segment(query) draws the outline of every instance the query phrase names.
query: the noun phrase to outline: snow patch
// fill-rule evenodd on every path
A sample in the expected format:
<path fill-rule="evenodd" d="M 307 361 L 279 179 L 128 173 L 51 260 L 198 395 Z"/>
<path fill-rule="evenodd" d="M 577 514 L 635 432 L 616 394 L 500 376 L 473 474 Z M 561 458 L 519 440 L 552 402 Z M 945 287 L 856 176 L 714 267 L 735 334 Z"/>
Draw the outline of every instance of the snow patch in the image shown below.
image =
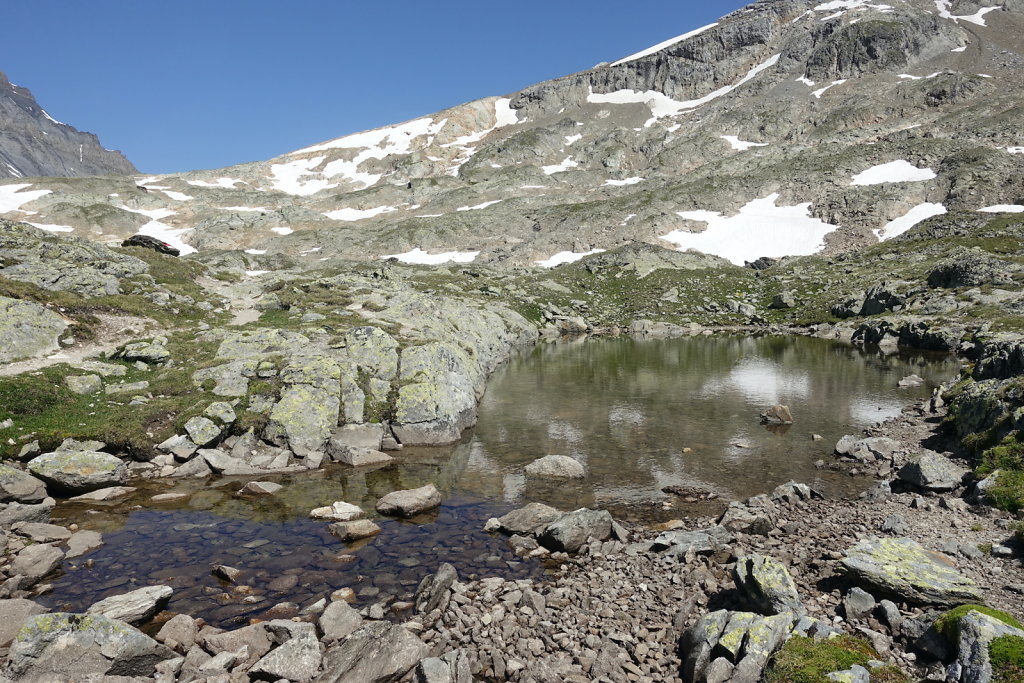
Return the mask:
<path fill-rule="evenodd" d="M 330 219 L 351 222 L 373 217 L 385 213 L 396 211 L 396 207 L 377 207 L 363 210 L 351 208 L 344 208 L 324 213 L 323 215 Z"/>
<path fill-rule="evenodd" d="M 818 90 L 813 91 L 812 94 L 815 98 L 820 99 L 825 92 L 834 87 L 845 83 L 847 79 L 842 79 L 831 82 L 831 84 L 825 87 Z"/>
<path fill-rule="evenodd" d="M 126 211 L 139 214 L 144 215 L 154 220 L 160 220 L 176 214 L 176 211 L 167 208 L 149 209 L 136 209 L 123 205 L 116 207 Z"/>
<path fill-rule="evenodd" d="M 931 180 L 937 176 L 931 168 L 919 168 L 904 160 L 898 160 L 874 166 L 852 177 L 851 185 L 866 186 L 888 183 L 909 182 L 917 182 Z"/>
<path fill-rule="evenodd" d="M 809 79 L 805 75 L 795 80 L 810 87 L 812 87 L 817 83 Z"/>
<path fill-rule="evenodd" d="M 564 141 L 565 145 L 571 145 L 583 138 L 582 134 L 577 134 L 575 135 L 565 136 Z"/>
<path fill-rule="evenodd" d="M 273 232 L 279 235 L 285 236 L 293 233 L 294 231 L 293 229 L 286 227 L 276 227 L 269 229 Z"/>
<path fill-rule="evenodd" d="M 194 197 L 183 193 L 171 190 L 160 190 L 165 194 L 171 199 L 177 201 L 186 201 L 194 199 Z"/>
<path fill-rule="evenodd" d="M 622 180 L 610 179 L 605 180 L 604 184 L 608 186 L 627 186 L 637 184 L 645 179 L 641 177 L 630 177 Z"/>
<path fill-rule="evenodd" d="M 578 163 L 570 157 L 566 157 L 563 161 L 558 164 L 542 166 L 543 172 L 548 175 L 552 175 L 556 173 L 564 172 L 579 165 Z"/>
<path fill-rule="evenodd" d="M 497 200 L 487 201 L 477 205 L 471 206 L 465 206 L 457 208 L 456 211 L 465 211 L 478 210 L 483 209 L 489 206 L 499 203 L 504 200 Z"/>
<path fill-rule="evenodd" d="M 273 175 L 273 187 L 278 190 L 296 196 L 308 196 L 333 186 L 324 177 L 316 177 L 306 180 L 301 180 L 306 176 L 320 174 L 311 170 L 322 163 L 326 157 L 320 156 L 311 158 L 297 160 L 280 164 L 271 164 L 271 171 Z M 321 175 L 328 176 L 326 167 Z"/>
<path fill-rule="evenodd" d="M 881 4 L 877 5 L 867 2 L 867 0 L 833 0 L 818 5 L 813 9 L 816 11 L 823 11 L 846 10 L 862 8 L 865 9 L 873 9 L 882 11 L 891 10 L 892 6 Z"/>
<path fill-rule="evenodd" d="M 11 184 L 7 185 L 0 185 L 0 214 L 20 209 L 22 205 L 39 198 L 47 194 L 51 193 L 51 190 L 36 190 L 25 192 L 20 191 L 32 186 L 32 184 Z"/>
<path fill-rule="evenodd" d="M 956 53 L 961 53 L 966 51 L 967 47 L 967 45 L 965 45 L 958 48 L 955 48 L 951 50 L 951 52 Z"/>
<path fill-rule="evenodd" d="M 587 102 L 594 103 L 628 104 L 637 103 L 648 105 L 653 117 L 644 125 L 648 127 L 660 118 L 676 115 L 684 111 L 694 109 L 725 95 L 738 88 L 778 62 L 780 55 L 776 54 L 764 62 L 751 68 L 748 73 L 733 85 L 724 86 L 701 98 L 688 101 L 676 101 L 662 93 L 654 90 L 640 91 L 625 89 L 606 94 L 588 93 Z"/>
<path fill-rule="evenodd" d="M 569 251 L 563 251 L 555 254 L 547 259 L 535 261 L 538 266 L 546 268 L 552 268 L 559 265 L 576 262 L 588 256 L 595 254 L 604 252 L 604 249 L 596 248 L 586 252 L 580 253 Z"/>
<path fill-rule="evenodd" d="M 159 221 L 158 219 L 154 219 L 139 228 L 137 234 L 147 235 L 167 243 L 178 249 L 183 256 L 197 251 L 195 248 L 181 241 L 180 236 L 192 230 L 189 228 L 177 229 Z"/>
<path fill-rule="evenodd" d="M 1024 212 L 1024 206 L 1020 205 L 995 205 L 978 209 L 979 212 L 997 213 L 1001 212 L 1016 213 L 1020 213 Z"/>
<path fill-rule="evenodd" d="M 269 270 L 245 270 L 245 275 L 252 277 L 260 276 L 266 274 L 270 272 Z"/>
<path fill-rule="evenodd" d="M 727 141 L 734 150 L 745 151 L 750 148 L 755 147 L 768 146 L 767 143 L 757 143 L 740 140 L 737 136 L 722 135 L 721 138 Z"/>
<path fill-rule="evenodd" d="M 426 214 L 422 215 L 418 215 L 414 216 L 416 218 L 428 218 L 441 217 L 445 215 L 446 214 Z"/>
<path fill-rule="evenodd" d="M 230 207 L 218 207 L 222 210 L 228 211 L 243 212 L 266 212 L 268 209 L 265 207 L 257 207 L 235 206 Z"/>
<path fill-rule="evenodd" d="M 609 66 L 617 66 L 655 53 L 670 46 L 706 31 L 718 25 L 716 22 L 693 30 L 671 39 L 662 42 L 611 63 Z"/>
<path fill-rule="evenodd" d="M 980 9 L 973 15 L 963 15 L 959 16 L 950 14 L 951 0 L 935 0 L 935 5 L 941 18 L 950 19 L 956 21 L 966 21 L 983 27 L 987 25 L 984 16 L 990 12 L 1001 8 L 998 6 L 984 7 Z"/>
<path fill-rule="evenodd" d="M 880 241 L 885 241 L 902 234 L 927 218 L 947 213 L 946 209 L 942 204 L 934 203 L 922 203 L 912 208 L 904 215 L 889 222 L 883 228 L 873 231 Z"/>
<path fill-rule="evenodd" d="M 1024 154 L 1024 147 L 1018 146 L 1011 146 L 1006 148 L 1006 151 L 1011 154 Z"/>
<path fill-rule="evenodd" d="M 676 212 L 680 217 L 707 223 L 705 232 L 695 233 L 677 230 L 664 235 L 660 238 L 675 243 L 680 250 L 693 249 L 725 258 L 738 265 L 765 256 L 775 257 L 814 254 L 822 248 L 824 237 L 838 228 L 810 216 L 810 202 L 789 206 L 775 206 L 780 194 L 774 193 L 766 197 L 753 200 L 741 208 L 735 216 L 727 217 L 712 211 L 690 211 Z"/>
<path fill-rule="evenodd" d="M 254 255 L 263 255 L 267 253 L 267 250 L 250 249 L 246 249 L 243 253 Z"/>
<path fill-rule="evenodd" d="M 216 187 L 228 189 L 234 189 L 234 185 L 242 181 L 238 179 L 234 179 L 225 177 L 221 177 L 215 181 L 211 182 L 200 180 L 187 180 L 186 182 L 191 185 L 201 187 Z"/>
<path fill-rule="evenodd" d="M 433 254 L 424 251 L 417 247 L 408 252 L 401 254 L 384 255 L 379 258 L 384 259 L 394 258 L 403 263 L 425 265 L 436 265 L 450 262 L 459 263 L 468 263 L 473 261 L 480 254 L 480 250 L 474 251 L 460 252 L 456 251 Z"/>
<path fill-rule="evenodd" d="M 34 223 L 29 222 L 28 224 L 45 231 L 52 232 L 71 232 L 75 229 L 70 226 L 48 224 Z"/>

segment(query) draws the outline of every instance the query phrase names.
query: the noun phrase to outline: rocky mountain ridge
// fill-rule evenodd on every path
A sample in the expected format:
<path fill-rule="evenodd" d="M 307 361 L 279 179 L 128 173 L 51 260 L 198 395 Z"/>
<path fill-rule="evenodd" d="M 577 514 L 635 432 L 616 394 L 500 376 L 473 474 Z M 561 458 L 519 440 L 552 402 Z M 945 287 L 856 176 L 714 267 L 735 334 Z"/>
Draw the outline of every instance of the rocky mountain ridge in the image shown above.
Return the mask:
<path fill-rule="evenodd" d="M 636 241 L 700 250 L 740 263 L 760 257 L 844 250 L 894 236 L 925 217 L 948 211 L 976 211 L 1024 204 L 1024 139 L 1020 138 L 1024 14 L 1014 0 L 983 7 L 975 3 L 772 0 L 752 4 L 672 44 L 501 97 L 481 99 L 423 118 L 314 145 L 271 160 L 221 169 L 138 179 L 138 186 L 115 180 L 39 181 L 30 191 L 48 193 L 37 198 L 7 187 L 6 215 L 114 241 L 137 229 L 204 251 L 240 250 L 258 271 L 264 253 L 311 263 L 330 257 L 358 259 L 392 256 L 411 262 L 483 262 L 514 265 L 551 265 Z"/>
<path fill-rule="evenodd" d="M 13 84 L 0 71 L 0 178 L 18 178 L 50 176 L 130 175 L 139 172 L 121 152 L 104 148 L 96 135 L 78 130 L 72 126 L 55 120 L 40 106 L 27 88 Z"/>

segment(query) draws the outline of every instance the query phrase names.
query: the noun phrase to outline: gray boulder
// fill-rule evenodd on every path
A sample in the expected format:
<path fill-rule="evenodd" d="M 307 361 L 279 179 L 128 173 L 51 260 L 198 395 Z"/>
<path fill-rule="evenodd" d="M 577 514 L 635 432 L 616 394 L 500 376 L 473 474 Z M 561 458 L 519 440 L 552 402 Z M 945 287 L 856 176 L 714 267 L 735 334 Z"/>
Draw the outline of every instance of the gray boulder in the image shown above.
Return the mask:
<path fill-rule="evenodd" d="M 538 537 L 539 543 L 550 550 L 575 553 L 588 541 L 592 539 L 603 541 L 611 536 L 613 520 L 608 510 L 592 510 L 584 508 L 569 513 L 565 513 L 550 523 Z"/>
<path fill-rule="evenodd" d="M 956 631 L 958 637 L 957 641 L 956 660 L 947 667 L 947 681 L 959 681 L 965 683 L 978 683 L 992 680 L 993 676 L 992 664 L 990 660 L 989 647 L 992 641 L 1001 636 L 1014 636 L 1024 639 L 1024 632 L 995 618 L 972 609 L 958 619 Z"/>
<path fill-rule="evenodd" d="M 303 456 L 323 451 L 330 437 L 332 428 L 337 424 L 340 407 L 338 392 L 309 384 L 294 384 L 285 389 L 280 398 L 271 411 L 264 433 L 264 438 L 278 446 L 289 447 L 296 455 Z"/>
<path fill-rule="evenodd" d="M 975 582 L 959 573 L 949 558 L 939 553 L 927 550 L 909 538 L 885 538 L 867 537 L 848 550 L 841 564 L 846 572 L 869 592 L 914 604 L 954 605 L 982 602 L 982 596 Z"/>
<path fill-rule="evenodd" d="M 129 343 L 114 352 L 111 357 L 115 359 L 121 359 L 129 361 L 138 361 L 148 364 L 157 364 L 166 362 L 170 358 L 170 354 L 165 345 L 169 342 L 166 337 L 158 336 L 151 340 Z"/>
<path fill-rule="evenodd" d="M 777 507 L 766 495 L 758 495 L 743 501 L 732 501 L 718 521 L 719 525 L 732 532 L 765 535 L 775 528 L 777 517 Z"/>
<path fill-rule="evenodd" d="M 900 306 L 906 303 L 906 296 L 897 290 L 906 283 L 884 281 L 867 289 L 864 294 L 864 301 L 860 311 L 860 316 L 870 316 L 877 315 Z"/>
<path fill-rule="evenodd" d="M 526 474 L 533 477 L 540 477 L 560 479 L 581 479 L 585 477 L 586 473 L 585 469 L 581 463 L 571 457 L 563 455 L 547 455 L 528 464 L 525 468 Z"/>
<path fill-rule="evenodd" d="M 22 624 L 27 618 L 47 612 L 46 608 L 36 602 L 25 599 L 1 599 L 0 604 L 0 648 L 6 648 L 10 646 Z"/>
<path fill-rule="evenodd" d="M 957 248 L 949 256 L 938 263 L 928 276 L 928 286 L 935 288 L 952 288 L 990 284 L 1008 284 L 1013 282 L 1013 271 L 1017 269 L 1013 264 L 998 258 L 979 248 L 969 249 Z"/>
<path fill-rule="evenodd" d="M 342 640 L 362 626 L 363 622 L 361 615 L 344 600 L 337 600 L 328 604 L 318 621 L 322 635 L 322 641 L 328 644 Z"/>
<path fill-rule="evenodd" d="M 471 672 L 469 656 L 464 650 L 453 650 L 440 657 L 432 657 L 421 660 L 415 671 L 415 683 L 473 683 L 474 679 Z"/>
<path fill-rule="evenodd" d="M 472 379 L 473 373 L 463 352 L 454 345 L 440 342 L 404 349 L 401 359 L 400 387 L 398 393 L 395 418 L 392 429 L 400 442 L 407 445 L 452 443 L 458 439 L 462 431 L 476 422 L 476 392 Z"/>
<path fill-rule="evenodd" d="M 189 419 L 185 424 L 184 427 L 189 439 L 199 447 L 207 446 L 218 438 L 221 433 L 221 428 L 209 418 L 198 416 Z"/>
<path fill-rule="evenodd" d="M 334 521 L 349 521 L 359 519 L 365 516 L 364 511 L 359 506 L 342 501 L 336 501 L 330 505 L 317 508 L 311 510 L 309 516 L 314 519 Z"/>
<path fill-rule="evenodd" d="M 432 483 L 419 488 L 395 491 L 384 496 L 377 502 L 376 509 L 380 514 L 404 517 L 411 517 L 439 506 L 441 502 L 441 495 Z"/>
<path fill-rule="evenodd" d="M 426 576 L 420 583 L 415 594 L 415 604 L 414 609 L 416 614 L 428 614 L 436 609 L 445 610 L 450 598 L 450 590 L 452 586 L 459 578 L 456 570 L 450 563 L 442 563 L 435 574 Z"/>
<path fill-rule="evenodd" d="M 361 627 L 335 646 L 328 649 L 323 658 L 323 672 L 318 679 L 318 683 L 389 683 L 397 681 L 407 674 L 418 662 L 429 654 L 429 647 L 405 628 L 386 622 L 372 622 Z"/>
<path fill-rule="evenodd" d="M 950 491 L 960 487 L 966 470 L 960 467 L 947 458 L 931 451 L 923 451 L 920 455 L 902 467 L 897 474 L 899 479 L 912 485 L 928 491 L 941 492 Z"/>
<path fill-rule="evenodd" d="M 24 622 L 11 645 L 5 674 L 14 680 L 39 683 L 58 680 L 83 680 L 90 676 L 152 676 L 158 662 L 175 657 L 172 651 L 125 623 L 99 615 L 63 613 L 50 613 L 32 617 Z"/>
<path fill-rule="evenodd" d="M 719 610 L 705 615 L 693 626 L 684 633 L 682 641 L 683 669 L 683 681 L 711 681 L 743 683 L 757 683 L 770 657 L 786 640 L 795 621 L 794 615 L 787 613 L 765 617 L 754 613 Z"/>
<path fill-rule="evenodd" d="M 336 438 L 332 438 L 327 447 L 327 453 L 333 461 L 352 466 L 362 466 L 388 464 L 394 461 L 392 457 L 378 450 L 345 444 L 337 442 Z"/>
<path fill-rule="evenodd" d="M 733 570 L 733 577 L 737 587 L 751 605 L 763 613 L 769 615 L 781 614 L 785 612 L 796 614 L 803 614 L 805 609 L 797 591 L 795 583 L 785 566 L 772 558 L 756 554 L 739 558 Z"/>
<path fill-rule="evenodd" d="M 0 297 L 0 363 L 7 363 L 59 349 L 58 339 L 68 325 L 59 314 L 36 303 L 4 297 Z"/>
<path fill-rule="evenodd" d="M 331 448 L 340 448 L 346 446 L 376 450 L 380 450 L 385 433 L 383 425 L 369 423 L 367 424 L 347 424 L 338 428 L 332 436 L 329 445 L 329 455 Z"/>
<path fill-rule="evenodd" d="M 6 502 L 15 501 L 23 503 L 38 503 L 47 497 L 46 487 L 44 482 L 28 473 L 5 464 L 0 464 L 0 502 Z"/>
<path fill-rule="evenodd" d="M 286 679 L 290 681 L 304 682 L 312 680 L 319 670 L 322 657 L 320 645 L 312 628 L 292 636 L 259 660 L 249 671 L 250 676 L 259 679 L 275 680 Z"/>
<path fill-rule="evenodd" d="M 168 586 L 149 586 L 126 593 L 109 597 L 93 604 L 87 609 L 86 614 L 96 614 L 115 619 L 131 624 L 139 624 L 154 616 L 169 600 L 173 593 L 173 589 Z"/>
<path fill-rule="evenodd" d="M 760 414 L 760 419 L 763 424 L 780 425 L 786 425 L 793 424 L 793 416 L 788 405 L 777 404 L 772 406 Z"/>
<path fill-rule="evenodd" d="M 122 484 L 127 480 L 128 472 L 126 465 L 118 458 L 110 454 L 94 451 L 56 451 L 38 456 L 26 464 L 31 473 L 65 492 L 82 493 L 106 487 Z"/>
<path fill-rule="evenodd" d="M 887 437 L 880 437 L 860 438 L 850 435 L 840 438 L 835 447 L 835 452 L 840 455 L 846 456 L 862 462 L 872 462 L 891 458 L 899 446 L 899 442 Z"/>
<path fill-rule="evenodd" d="M 484 528 L 488 530 L 500 531 L 510 535 L 537 535 L 545 527 L 564 513 L 554 508 L 541 503 L 530 503 L 525 506 L 512 511 L 499 518 L 492 518 Z"/>
<path fill-rule="evenodd" d="M 707 555 L 714 553 L 715 551 L 733 541 L 734 537 L 732 533 L 720 526 L 713 526 L 706 529 L 690 531 L 676 530 L 665 531 L 658 535 L 652 543 L 651 550 L 658 552 L 667 551 L 667 554 L 682 556 L 691 551 L 696 554 Z"/>
<path fill-rule="evenodd" d="M 10 574 L 24 576 L 34 583 L 59 567 L 64 557 L 64 553 L 59 549 L 51 545 L 41 544 L 36 544 L 28 546 L 21 550 L 11 565 Z"/>
<path fill-rule="evenodd" d="M 97 393 L 103 390 L 103 382 L 99 375 L 91 374 L 86 375 L 71 375 L 65 377 L 65 383 L 69 390 L 73 393 L 81 395 L 85 395 Z"/>
<path fill-rule="evenodd" d="M 343 542 L 348 542 L 370 537 L 382 532 L 382 528 L 372 521 L 365 519 L 335 522 L 329 525 L 329 532 Z"/>

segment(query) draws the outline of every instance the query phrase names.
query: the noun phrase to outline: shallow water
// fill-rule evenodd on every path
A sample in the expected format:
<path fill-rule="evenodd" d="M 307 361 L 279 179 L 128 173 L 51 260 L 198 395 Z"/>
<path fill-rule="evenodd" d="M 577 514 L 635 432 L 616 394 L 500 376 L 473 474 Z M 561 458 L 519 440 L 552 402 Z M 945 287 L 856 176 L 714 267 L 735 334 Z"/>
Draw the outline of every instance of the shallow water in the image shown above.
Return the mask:
<path fill-rule="evenodd" d="M 538 577 L 545 571 L 539 562 L 516 559 L 503 540 L 481 531 L 485 520 L 533 500 L 568 509 L 584 506 L 609 508 L 619 518 L 643 521 L 704 512 L 726 500 L 761 493 L 790 478 L 805 482 L 834 497 L 863 490 L 866 482 L 813 465 L 828 456 L 840 436 L 899 413 L 901 408 L 956 372 L 957 364 L 951 358 L 922 355 L 883 356 L 820 340 L 799 338 L 710 337 L 662 341 L 619 339 L 539 346 L 496 372 L 482 401 L 478 426 L 453 447 L 403 449 L 396 465 L 375 469 L 332 466 L 309 474 L 272 478 L 286 487 L 273 497 L 250 501 L 233 495 L 247 479 L 147 483 L 131 499 L 107 506 L 58 505 L 54 517 L 103 532 L 105 545 L 88 556 L 65 562 L 65 573 L 41 600 L 50 607 L 81 611 L 99 599 L 144 585 L 167 584 L 176 589 L 168 609 L 192 614 L 224 628 L 242 625 L 283 601 L 304 606 L 341 587 L 352 587 L 362 604 L 408 599 L 422 577 L 447 560 L 464 576 Z M 439 511 L 412 521 L 378 520 L 383 533 L 368 541 L 345 545 L 327 533 L 327 524 L 307 519 L 309 510 L 339 500 L 360 504 L 372 517 L 375 500 L 390 491 L 418 486 L 432 481 L 445 496 Z M 587 478 L 577 482 L 530 481 L 522 468 L 535 458 L 552 453 L 570 455 L 587 465 Z M 796 421 L 791 427 L 769 429 L 759 424 L 758 413 L 776 402 L 790 405 Z M 719 494 L 716 502 L 687 504 L 660 491 L 673 483 Z M 242 569 L 241 589 L 220 581 L 209 573 L 215 563 Z M 148 498 L 173 490 L 190 494 L 177 503 L 153 505 Z M 897 389 L 896 381 L 913 372 L 928 380 L 923 388 Z"/>

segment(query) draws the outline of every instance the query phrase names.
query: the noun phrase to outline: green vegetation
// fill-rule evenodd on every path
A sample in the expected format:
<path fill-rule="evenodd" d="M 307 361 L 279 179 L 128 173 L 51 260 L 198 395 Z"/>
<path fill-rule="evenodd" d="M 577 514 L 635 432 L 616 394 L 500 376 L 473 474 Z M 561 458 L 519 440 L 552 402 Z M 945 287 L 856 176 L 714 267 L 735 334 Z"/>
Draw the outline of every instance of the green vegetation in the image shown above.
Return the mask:
<path fill-rule="evenodd" d="M 969 604 L 959 606 L 948 611 L 939 617 L 934 624 L 934 628 L 947 640 L 954 643 L 959 640 L 959 620 L 969 612 L 974 611 L 984 614 L 1015 628 L 1024 628 L 1013 616 L 999 610 L 981 605 Z"/>
<path fill-rule="evenodd" d="M 828 683 L 827 674 L 835 671 L 846 670 L 856 664 L 868 668 L 868 661 L 879 659 L 878 655 L 866 641 L 852 636 L 844 635 L 821 641 L 797 636 L 790 638 L 774 656 L 765 673 L 764 680 L 768 683 Z M 894 666 L 885 666 L 870 670 L 872 683 L 910 683 L 909 679 Z"/>
<path fill-rule="evenodd" d="M 1024 638 L 1013 635 L 1004 635 L 993 640 L 989 645 L 988 651 L 993 671 L 992 683 L 1019 683 L 1024 680 Z"/>

